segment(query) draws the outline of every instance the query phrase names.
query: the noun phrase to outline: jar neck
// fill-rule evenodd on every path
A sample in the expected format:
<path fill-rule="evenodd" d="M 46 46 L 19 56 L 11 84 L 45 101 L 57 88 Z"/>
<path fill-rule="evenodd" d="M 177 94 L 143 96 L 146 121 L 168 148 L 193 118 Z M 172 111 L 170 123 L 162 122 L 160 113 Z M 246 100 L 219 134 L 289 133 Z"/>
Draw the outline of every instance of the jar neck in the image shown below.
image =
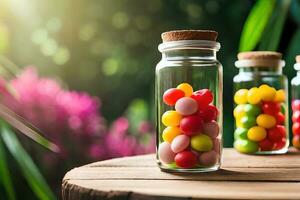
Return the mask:
<path fill-rule="evenodd" d="M 239 73 L 245 73 L 258 74 L 262 75 L 267 74 L 282 74 L 282 67 L 242 67 L 240 68 L 239 69 Z"/>
<path fill-rule="evenodd" d="M 162 59 L 171 60 L 216 60 L 216 50 L 214 49 L 198 49 L 194 48 L 196 49 L 178 49 L 170 50 L 162 52 Z"/>

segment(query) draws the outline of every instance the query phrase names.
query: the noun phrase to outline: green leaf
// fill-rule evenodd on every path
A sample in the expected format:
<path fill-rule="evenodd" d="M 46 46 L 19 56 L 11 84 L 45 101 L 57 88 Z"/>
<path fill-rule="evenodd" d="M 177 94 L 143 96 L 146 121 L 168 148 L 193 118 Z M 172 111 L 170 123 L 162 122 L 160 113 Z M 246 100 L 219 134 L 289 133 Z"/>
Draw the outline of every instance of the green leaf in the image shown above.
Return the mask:
<path fill-rule="evenodd" d="M 17 162 L 22 173 L 31 188 L 38 198 L 42 200 L 49 200 L 56 199 L 43 177 L 36 166 L 31 158 L 27 153 L 20 143 L 14 132 L 4 123 L 2 123 L 1 126 L 1 135 L 5 144 L 12 155 Z"/>
<path fill-rule="evenodd" d="M 277 3 L 271 18 L 265 30 L 260 43 L 259 50 L 261 50 L 276 51 L 280 42 L 281 36 L 283 29 L 284 23 L 285 23 L 288 12 L 291 2 L 290 0 L 279 0 L 281 1 L 277 1 Z"/>
<path fill-rule="evenodd" d="M 241 38 L 240 40 L 239 51 L 250 51 L 254 49 L 258 43 L 261 37 L 270 18 L 275 4 L 275 0 L 258 0 L 255 5 L 254 5 L 247 18 L 243 28 Z"/>
<path fill-rule="evenodd" d="M 11 177 L 5 154 L 5 150 L 2 139 L 0 137 L 0 182 L 4 187 L 6 191 L 8 199 L 11 200 L 15 200 L 16 198 L 12 182 L 10 177 Z"/>
<path fill-rule="evenodd" d="M 294 33 L 294 34 L 291 39 L 289 45 L 287 49 L 286 57 L 285 58 L 286 62 L 286 66 L 290 66 L 286 68 L 288 69 L 287 70 L 293 71 L 293 69 L 292 67 L 295 62 L 295 56 L 300 54 L 300 26 Z"/>

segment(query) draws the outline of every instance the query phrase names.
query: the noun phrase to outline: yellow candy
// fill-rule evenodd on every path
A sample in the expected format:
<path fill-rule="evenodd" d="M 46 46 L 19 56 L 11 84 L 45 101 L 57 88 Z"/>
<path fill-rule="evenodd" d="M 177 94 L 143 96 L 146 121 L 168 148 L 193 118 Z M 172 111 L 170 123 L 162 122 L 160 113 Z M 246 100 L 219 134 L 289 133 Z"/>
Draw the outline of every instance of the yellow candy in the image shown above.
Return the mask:
<path fill-rule="evenodd" d="M 244 116 L 245 115 L 244 106 L 246 105 L 240 104 L 242 105 L 237 105 L 235 108 L 233 113 L 235 118 L 240 118 Z"/>
<path fill-rule="evenodd" d="M 247 102 L 247 96 L 248 90 L 246 89 L 241 89 L 237 91 L 234 96 L 234 100 L 236 104 L 246 104 Z"/>
<path fill-rule="evenodd" d="M 276 95 L 276 90 L 274 88 L 269 86 L 265 84 L 264 84 L 259 87 L 259 91 L 261 96 L 261 99 L 264 101 L 273 101 L 275 99 Z"/>
<path fill-rule="evenodd" d="M 243 128 L 243 125 L 241 121 L 241 118 L 236 118 L 236 127 L 239 128 Z"/>
<path fill-rule="evenodd" d="M 166 111 L 162 116 L 162 123 L 166 126 L 178 126 L 180 123 L 180 119 L 181 121 L 182 117 L 178 112 L 171 110 L 170 111 Z"/>
<path fill-rule="evenodd" d="M 166 128 L 165 128 L 162 134 L 162 136 L 163 140 L 169 143 L 171 143 L 174 138 L 178 135 L 182 133 L 181 132 L 179 128 L 180 127 L 168 127 Z"/>
<path fill-rule="evenodd" d="M 268 128 L 267 129 L 274 127 L 276 124 L 276 120 L 273 116 L 266 114 L 260 114 L 256 119 L 256 123 L 260 126 L 264 128 Z"/>
<path fill-rule="evenodd" d="M 256 104 L 260 103 L 261 99 L 261 95 L 258 88 L 256 87 L 251 88 L 248 92 L 247 97 L 247 101 L 251 104 Z"/>
<path fill-rule="evenodd" d="M 179 85 L 178 84 L 177 89 L 178 89 L 182 90 L 185 94 L 186 97 L 190 97 L 193 93 L 193 89 L 191 85 L 187 83 L 183 83 Z"/>
<path fill-rule="evenodd" d="M 276 96 L 274 101 L 279 102 L 284 102 L 285 100 L 285 93 L 283 89 L 278 90 L 276 92 Z"/>
<path fill-rule="evenodd" d="M 262 127 L 258 126 L 253 126 L 255 127 L 250 128 L 247 133 L 248 140 L 249 139 L 253 141 L 257 142 L 261 141 L 266 138 L 267 134 L 266 130 Z"/>

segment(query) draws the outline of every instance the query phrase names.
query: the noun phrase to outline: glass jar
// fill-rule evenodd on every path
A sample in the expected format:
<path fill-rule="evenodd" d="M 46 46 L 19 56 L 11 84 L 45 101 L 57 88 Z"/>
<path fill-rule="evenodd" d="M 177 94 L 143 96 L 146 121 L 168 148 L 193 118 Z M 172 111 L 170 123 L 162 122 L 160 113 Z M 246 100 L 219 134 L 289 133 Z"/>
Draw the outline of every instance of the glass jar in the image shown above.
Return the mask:
<path fill-rule="evenodd" d="M 196 172 L 214 171 L 220 168 L 222 147 L 222 67 L 216 58 L 216 52 L 220 49 L 220 44 L 216 42 L 217 32 L 211 31 L 202 31 L 171 31 L 162 34 L 163 43 L 159 45 L 159 50 L 162 54 L 162 58 L 156 67 L 156 121 L 157 143 L 157 161 L 160 168 L 165 171 Z"/>
<path fill-rule="evenodd" d="M 294 66 L 294 68 L 297 72 L 297 74 L 291 81 L 291 89 L 292 95 L 291 93 L 292 99 L 292 110 L 293 114 L 292 117 L 292 121 L 293 125 L 292 126 L 293 138 L 292 142 L 294 147 L 298 149 L 300 149 L 300 56 L 299 54 L 296 58 L 296 62 Z"/>
<path fill-rule="evenodd" d="M 282 67 L 284 67 L 285 62 L 281 60 L 282 54 L 275 52 L 269 52 L 257 51 L 255 52 L 244 52 L 238 54 L 238 61 L 235 62 L 235 66 L 239 68 L 239 72 L 234 78 L 234 101 L 235 105 L 233 114 L 235 119 L 234 144 L 235 149 L 242 153 L 255 154 L 281 154 L 287 152 L 289 143 L 288 112 L 288 85 L 287 78 L 282 73 Z"/>

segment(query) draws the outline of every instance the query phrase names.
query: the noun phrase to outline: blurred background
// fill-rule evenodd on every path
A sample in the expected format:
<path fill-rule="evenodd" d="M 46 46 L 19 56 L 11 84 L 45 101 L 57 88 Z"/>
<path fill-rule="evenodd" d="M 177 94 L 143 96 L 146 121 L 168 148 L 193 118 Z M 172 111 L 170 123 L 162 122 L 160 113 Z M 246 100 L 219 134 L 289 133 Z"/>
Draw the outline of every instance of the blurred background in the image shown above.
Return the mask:
<path fill-rule="evenodd" d="M 9 137 L 13 134 L 4 134 L 0 143 L 0 174 L 5 175 L 0 186 L 0 199 L 19 199 L 21 194 L 23 199 L 54 199 L 60 196 L 60 183 L 65 172 L 73 167 L 94 161 L 124 156 L 155 152 L 154 113 L 154 69 L 161 56 L 157 48 L 161 41 L 160 34 L 165 31 L 177 29 L 211 29 L 219 32 L 218 40 L 221 44 L 221 49 L 218 53 L 218 57 L 224 68 L 224 143 L 226 148 L 232 146 L 233 125 L 232 112 L 232 80 L 237 71 L 234 65 L 237 52 L 248 50 L 276 50 L 284 53 L 284 58 L 287 62 L 284 72 L 290 79 L 296 74 L 293 68 L 295 54 L 300 54 L 300 0 L 261 0 L 257 1 L 247 0 L 243 1 L 235 0 L 149 0 L 145 1 L 135 0 L 21 0 L 0 0 L 0 54 L 8 59 L 2 60 L 1 67 L 7 68 L 14 75 L 4 81 L 0 80 L 0 91 L 10 90 L 17 96 L 18 102 L 12 94 L 3 97 L 9 107 L 40 129 L 45 137 L 56 144 L 60 150 L 58 154 L 50 151 L 7 126 L 4 132 L 16 132 L 16 137 Z M 19 158 L 14 149 L 21 151 L 26 159 Z M 247 45 L 240 43 L 241 38 L 248 41 Z M 46 194 L 41 194 L 40 189 Z"/>

